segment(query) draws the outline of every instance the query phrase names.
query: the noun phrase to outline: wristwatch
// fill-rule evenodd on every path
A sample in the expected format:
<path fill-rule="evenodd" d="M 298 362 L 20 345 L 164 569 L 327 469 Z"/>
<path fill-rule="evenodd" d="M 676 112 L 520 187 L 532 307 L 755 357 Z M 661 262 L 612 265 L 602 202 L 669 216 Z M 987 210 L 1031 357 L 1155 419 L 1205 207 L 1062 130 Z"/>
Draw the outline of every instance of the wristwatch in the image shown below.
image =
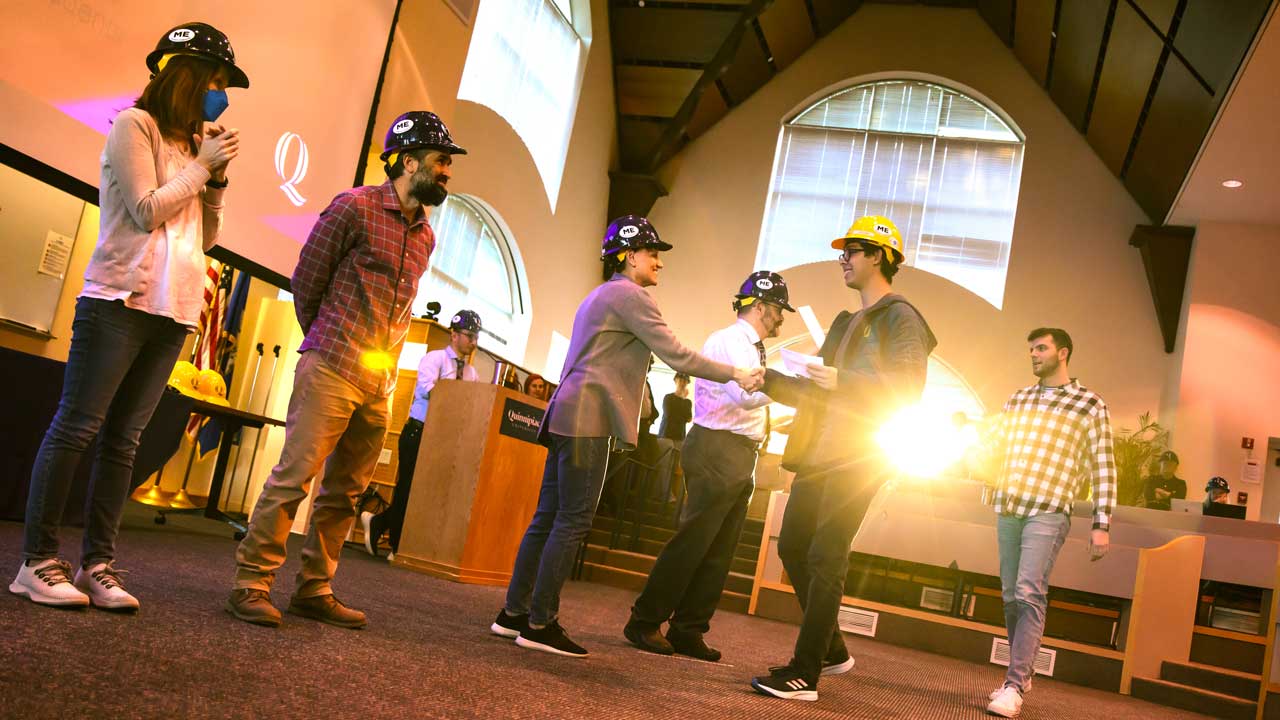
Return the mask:
<path fill-rule="evenodd" d="M 228 185 L 228 179 L 225 178 L 220 182 L 210 178 L 206 183 L 207 186 L 216 189 L 225 189 Z"/>

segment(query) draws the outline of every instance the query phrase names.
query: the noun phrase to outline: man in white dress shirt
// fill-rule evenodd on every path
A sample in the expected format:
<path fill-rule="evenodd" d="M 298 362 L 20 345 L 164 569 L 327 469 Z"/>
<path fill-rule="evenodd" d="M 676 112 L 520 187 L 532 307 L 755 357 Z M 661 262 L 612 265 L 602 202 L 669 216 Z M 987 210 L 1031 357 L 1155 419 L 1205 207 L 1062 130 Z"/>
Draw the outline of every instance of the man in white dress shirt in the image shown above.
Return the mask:
<path fill-rule="evenodd" d="M 361 521 L 365 534 L 365 549 L 376 557 L 378 543 L 384 533 L 390 531 L 391 560 L 398 549 L 405 513 L 414 476 L 431 391 L 439 380 L 456 379 L 473 382 L 480 380 L 477 371 L 468 361 L 476 349 L 481 325 L 480 315 L 472 310 L 460 310 L 450 321 L 451 341 L 445 348 L 426 353 L 420 362 L 409 416 L 401 432 L 398 445 L 399 455 L 398 475 L 391 505 L 380 514 L 362 512 Z"/>
<path fill-rule="evenodd" d="M 695 381 L 693 425 L 684 442 L 682 460 L 688 494 L 678 530 L 659 555 L 641 594 L 637 597 L 623 635 L 641 649 L 662 654 L 679 653 L 715 663 L 722 655 L 703 641 L 723 590 L 753 490 L 756 457 L 768 438 L 770 397 L 759 392 L 747 393 L 737 385 L 699 379 Z M 747 278 L 733 302 L 737 322 L 710 335 L 701 351 L 706 357 L 737 367 L 764 367 L 764 338 L 776 337 L 784 320 L 783 311 L 793 311 L 784 279 L 774 272 L 758 271 Z M 665 638 L 659 630 L 666 621 L 670 624 Z"/>

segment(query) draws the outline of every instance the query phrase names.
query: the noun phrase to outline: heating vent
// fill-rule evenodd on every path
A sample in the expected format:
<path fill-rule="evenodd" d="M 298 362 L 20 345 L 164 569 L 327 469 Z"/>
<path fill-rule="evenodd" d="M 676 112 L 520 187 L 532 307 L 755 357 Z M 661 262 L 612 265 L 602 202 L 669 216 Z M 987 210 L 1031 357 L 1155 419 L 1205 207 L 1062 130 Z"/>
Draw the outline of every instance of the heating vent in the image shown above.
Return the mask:
<path fill-rule="evenodd" d="M 878 621 L 878 613 L 854 607 L 842 606 L 839 612 L 838 623 L 841 630 L 855 634 L 875 638 Z"/>
<path fill-rule="evenodd" d="M 1041 647 L 1033 664 L 1035 675 L 1053 676 L 1054 667 L 1056 662 L 1056 651 Z M 1008 667 L 1010 659 L 1010 647 L 1008 641 L 1003 638 L 993 638 L 990 663 Z"/>
<path fill-rule="evenodd" d="M 947 612 L 951 611 L 954 596 L 954 592 L 950 590 L 931 587 L 926 586 L 921 588 L 920 608 L 930 610 Z"/>

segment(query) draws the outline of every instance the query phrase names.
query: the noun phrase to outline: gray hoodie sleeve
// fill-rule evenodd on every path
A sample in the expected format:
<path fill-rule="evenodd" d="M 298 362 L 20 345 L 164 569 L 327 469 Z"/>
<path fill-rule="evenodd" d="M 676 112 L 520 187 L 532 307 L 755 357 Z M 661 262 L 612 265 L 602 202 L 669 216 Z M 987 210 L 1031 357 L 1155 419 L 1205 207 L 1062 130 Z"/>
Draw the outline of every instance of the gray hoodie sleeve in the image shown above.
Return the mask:
<path fill-rule="evenodd" d="M 862 398 L 890 398 L 899 406 L 917 401 L 921 397 L 927 376 L 928 357 L 935 343 L 929 330 L 923 319 L 915 310 L 905 303 L 895 303 L 884 310 L 885 337 L 881 338 L 883 364 L 878 373 L 843 369 L 838 371 L 837 392 L 850 394 Z"/>

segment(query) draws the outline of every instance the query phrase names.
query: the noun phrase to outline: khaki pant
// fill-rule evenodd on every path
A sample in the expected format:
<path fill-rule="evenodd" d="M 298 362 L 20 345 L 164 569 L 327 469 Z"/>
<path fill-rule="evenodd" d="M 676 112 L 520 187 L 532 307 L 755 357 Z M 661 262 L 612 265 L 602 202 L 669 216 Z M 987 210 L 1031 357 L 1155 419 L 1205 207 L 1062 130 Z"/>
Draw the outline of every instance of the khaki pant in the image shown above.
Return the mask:
<path fill-rule="evenodd" d="M 310 526 L 302 550 L 302 567 L 297 577 L 295 596 L 302 598 L 332 594 L 330 584 L 337 567 L 344 541 L 354 521 L 356 500 L 372 477 L 389 424 L 390 398 L 364 392 L 340 376 L 313 352 L 304 352 L 298 363 L 285 429 L 285 439 L 279 464 L 274 468 L 257 501 L 247 533 L 238 548 L 235 587 L 270 590 L 276 571 L 286 560 L 286 541 L 300 503 L 307 497 L 311 481 L 324 465 L 321 487 L 313 503 Z"/>

